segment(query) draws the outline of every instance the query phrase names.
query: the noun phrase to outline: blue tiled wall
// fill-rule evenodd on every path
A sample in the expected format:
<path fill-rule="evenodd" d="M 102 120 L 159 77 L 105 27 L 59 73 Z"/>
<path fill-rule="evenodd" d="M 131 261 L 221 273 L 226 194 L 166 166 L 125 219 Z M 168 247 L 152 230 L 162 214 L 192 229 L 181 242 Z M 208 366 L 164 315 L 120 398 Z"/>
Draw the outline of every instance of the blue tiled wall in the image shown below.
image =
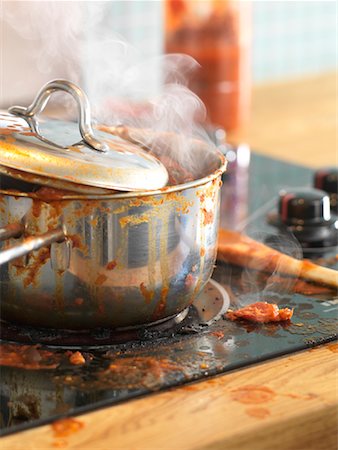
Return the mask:
<path fill-rule="evenodd" d="M 311 75 L 336 68 L 337 50 L 337 24 L 338 0 L 231 0 L 251 3 L 252 9 L 252 70 L 254 83 L 267 82 L 281 79 Z M 112 32 L 120 33 L 127 41 L 142 51 L 145 56 L 158 55 L 163 51 L 164 29 L 164 0 L 127 0 L 119 1 L 115 0 L 110 2 L 92 2 L 96 5 L 100 4 L 106 11 L 106 18 L 111 27 Z M 196 0 L 185 0 L 192 2 Z"/>
<path fill-rule="evenodd" d="M 252 7 L 253 19 L 253 76 L 254 82 L 262 82 L 314 74 L 335 69 L 337 64 L 337 1 L 261 1 L 253 1 Z"/>

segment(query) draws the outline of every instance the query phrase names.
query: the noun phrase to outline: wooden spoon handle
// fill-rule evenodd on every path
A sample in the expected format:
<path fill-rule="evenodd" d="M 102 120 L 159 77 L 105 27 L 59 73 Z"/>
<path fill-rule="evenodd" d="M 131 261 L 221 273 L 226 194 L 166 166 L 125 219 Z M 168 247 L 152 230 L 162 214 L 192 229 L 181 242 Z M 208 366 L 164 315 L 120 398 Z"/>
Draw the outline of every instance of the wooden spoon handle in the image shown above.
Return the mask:
<path fill-rule="evenodd" d="M 217 259 L 232 263 L 240 266 L 271 273 L 276 273 L 296 277 L 303 278 L 310 281 L 330 286 L 338 289 L 338 271 L 315 264 L 307 260 L 299 260 L 284 254 L 263 244 L 237 232 L 229 230 L 222 229 L 219 231 L 218 252 Z"/>

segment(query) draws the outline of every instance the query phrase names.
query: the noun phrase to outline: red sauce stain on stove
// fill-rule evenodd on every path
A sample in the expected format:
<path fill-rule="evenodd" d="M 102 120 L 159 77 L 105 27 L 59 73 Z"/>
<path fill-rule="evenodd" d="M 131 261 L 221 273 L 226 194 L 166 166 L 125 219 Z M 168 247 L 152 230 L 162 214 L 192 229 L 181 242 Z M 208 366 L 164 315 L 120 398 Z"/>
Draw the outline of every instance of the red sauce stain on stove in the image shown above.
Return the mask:
<path fill-rule="evenodd" d="M 333 343 L 329 344 L 326 346 L 328 350 L 329 350 L 334 353 L 338 353 L 338 343 Z"/>
<path fill-rule="evenodd" d="M 220 340 L 221 339 L 224 337 L 224 332 L 220 331 L 214 331 L 209 334 L 213 336 L 214 336 L 218 339 Z"/>
<path fill-rule="evenodd" d="M 84 423 L 79 420 L 71 418 L 64 418 L 66 419 L 61 419 L 51 424 L 52 429 L 54 434 L 54 436 L 57 440 L 51 444 L 55 447 L 63 447 L 67 445 L 67 441 L 61 438 L 64 438 L 70 436 L 80 431 L 84 427 Z"/>
<path fill-rule="evenodd" d="M 258 419 L 264 419 L 271 415 L 269 409 L 261 407 L 257 407 L 255 408 L 250 408 L 245 410 L 246 414 L 250 416 L 251 417 Z"/>
<path fill-rule="evenodd" d="M 86 363 L 86 361 L 81 352 L 77 351 L 75 352 L 70 352 L 69 359 L 70 363 L 74 365 L 82 365 Z"/>
<path fill-rule="evenodd" d="M 235 311 L 229 310 L 225 315 L 226 318 L 233 321 L 236 320 L 244 320 L 249 321 L 255 323 L 265 323 L 286 322 L 290 320 L 293 314 L 293 309 L 285 308 L 279 309 L 278 305 L 265 302 L 256 302 L 248 305 Z"/>
<path fill-rule="evenodd" d="M 44 369 L 54 369 L 58 367 L 62 357 L 47 350 L 39 349 L 37 345 L 26 345 L 4 344 L 0 344 L 0 366 L 7 366 L 31 370 Z"/>
<path fill-rule="evenodd" d="M 147 289 L 147 288 L 144 282 L 143 281 L 140 285 L 140 290 L 146 301 L 146 304 L 150 304 L 155 294 L 153 290 Z"/>
<path fill-rule="evenodd" d="M 276 395 L 274 391 L 269 388 L 265 386 L 248 385 L 233 390 L 231 393 L 232 400 L 237 401 L 241 403 L 248 404 L 253 404 L 264 403 L 270 401 L 274 399 Z"/>
<path fill-rule="evenodd" d="M 137 356 L 135 357 L 125 357 L 115 359 L 104 372 L 99 373 L 96 382 L 98 387 L 110 385 L 120 389 L 130 389 L 139 388 L 140 385 L 156 390 L 159 382 L 166 374 L 174 372 L 184 372 L 183 368 L 174 362 L 166 358 L 162 357 Z"/>

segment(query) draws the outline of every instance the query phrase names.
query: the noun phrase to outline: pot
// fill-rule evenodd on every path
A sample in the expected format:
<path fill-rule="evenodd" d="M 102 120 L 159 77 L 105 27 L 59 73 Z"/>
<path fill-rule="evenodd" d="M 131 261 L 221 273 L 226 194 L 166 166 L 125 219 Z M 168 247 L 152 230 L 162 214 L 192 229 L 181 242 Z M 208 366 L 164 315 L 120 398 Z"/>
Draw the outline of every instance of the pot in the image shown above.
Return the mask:
<path fill-rule="evenodd" d="M 42 184 L 58 187 L 64 173 L 72 175 L 66 160 L 60 159 L 59 154 L 76 158 L 79 152 L 85 152 L 86 174 L 91 170 L 88 161 L 92 151 L 88 146 L 98 143 L 92 135 L 89 141 L 87 135 L 92 133 L 88 112 L 81 103 L 84 93 L 76 97 L 78 88 L 67 82 L 50 82 L 38 95 L 34 103 L 29 108 L 15 107 L 10 109 L 26 119 L 33 131 L 26 134 L 17 154 L 12 140 L 4 143 L 2 177 L 0 192 L 0 267 L 1 274 L 0 291 L 2 320 L 35 326 L 81 330 L 102 327 L 118 328 L 138 326 L 166 319 L 184 310 L 199 294 L 211 275 L 216 258 L 221 178 L 225 165 L 224 156 L 218 152 L 211 152 L 207 144 L 197 140 L 190 141 L 195 150 L 194 157 L 202 163 L 195 180 L 154 190 L 122 192 L 95 193 L 89 185 L 87 193 L 83 193 L 84 185 L 76 192 L 62 191 L 31 184 L 44 180 Z M 33 114 L 42 110 L 51 91 L 61 87 L 78 99 L 80 117 L 87 127 L 79 127 L 84 141 L 70 148 L 58 147 L 49 153 L 52 142 L 39 134 L 39 128 Z M 152 167 L 162 176 L 163 172 L 157 159 L 136 149 L 135 156 L 145 158 L 137 168 Z M 55 171 L 47 164 L 43 171 L 52 174 L 40 173 L 39 158 L 43 161 L 55 158 L 58 162 Z M 26 174 L 14 161 L 20 155 L 28 165 L 33 162 Z M 101 186 L 100 171 L 95 169 L 95 186 Z M 112 143 L 120 148 L 127 146 L 117 136 Z M 75 176 L 82 176 L 81 183 L 91 184 L 75 169 Z M 39 138 L 37 148 L 26 140 Z M 127 152 L 128 157 L 135 163 L 134 153 Z M 115 189 L 118 180 L 114 180 L 110 189 Z M 73 178 L 65 188 L 75 184 Z M 105 187 L 111 182 L 106 175 Z M 119 164 L 119 154 L 113 156 Z M 31 161 L 27 152 L 33 152 Z M 60 122 L 56 132 L 60 135 Z M 110 141 L 104 138 L 106 147 Z"/>
<path fill-rule="evenodd" d="M 216 258 L 221 176 L 224 169 L 224 160 L 217 152 L 209 165 L 215 169 L 210 174 L 195 181 L 154 191 L 98 195 L 65 194 L 58 198 L 41 198 L 38 193 L 24 192 L 2 189 L 0 193 L 1 226 L 0 235 L 10 239 L 2 242 L 2 256 L 9 261 L 2 265 L 0 290 L 2 319 L 28 325 L 72 329 L 85 329 L 99 327 L 127 327 L 158 321 L 176 314 L 186 308 L 196 298 L 211 275 Z M 13 260 L 13 256 L 22 256 Z"/>

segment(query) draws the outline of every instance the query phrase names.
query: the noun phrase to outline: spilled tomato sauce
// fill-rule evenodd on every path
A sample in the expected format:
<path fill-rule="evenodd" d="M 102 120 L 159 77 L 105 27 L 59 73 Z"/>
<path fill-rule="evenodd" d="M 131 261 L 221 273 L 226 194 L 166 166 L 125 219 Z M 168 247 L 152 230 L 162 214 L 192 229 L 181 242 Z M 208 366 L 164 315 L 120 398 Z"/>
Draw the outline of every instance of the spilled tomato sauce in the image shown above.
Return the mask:
<path fill-rule="evenodd" d="M 257 407 L 255 408 L 249 408 L 245 410 L 246 414 L 250 416 L 251 417 L 259 419 L 264 419 L 271 415 L 269 409 L 261 407 Z"/>
<path fill-rule="evenodd" d="M 223 331 L 216 331 L 218 330 L 211 332 L 210 335 L 215 336 L 218 340 L 219 338 L 219 340 L 223 338 L 225 334 Z"/>
<path fill-rule="evenodd" d="M 248 385 L 246 386 L 240 387 L 231 391 L 231 396 L 232 400 L 237 401 L 244 404 L 256 404 L 263 403 L 271 401 L 275 398 L 276 394 L 273 390 L 265 386 Z"/>
<path fill-rule="evenodd" d="M 244 307 L 235 311 L 228 311 L 225 316 L 228 319 L 232 321 L 239 320 L 243 319 L 251 322 L 260 323 L 264 323 L 279 322 L 286 321 L 291 319 L 293 314 L 293 309 L 287 308 L 279 309 L 276 304 L 270 304 L 266 302 L 257 302 L 250 305 Z"/>
<path fill-rule="evenodd" d="M 73 365 L 82 365 L 86 363 L 86 361 L 84 357 L 81 352 L 77 351 L 73 352 L 70 352 L 69 358 L 69 362 Z"/>
<path fill-rule="evenodd" d="M 159 358 L 139 356 L 137 357 L 130 357 L 120 358 L 110 364 L 108 371 L 113 374 L 130 380 L 132 382 L 133 377 L 133 373 L 136 374 L 140 371 L 153 375 L 157 378 L 161 377 L 164 373 L 182 371 L 182 368 L 168 359 L 164 358 Z"/>
<path fill-rule="evenodd" d="M 58 438 L 67 437 L 73 434 L 78 432 L 82 429 L 84 428 L 84 423 L 81 421 L 76 419 L 70 418 L 65 418 L 56 421 L 51 424 L 52 429 L 54 433 L 54 437 Z"/>
<path fill-rule="evenodd" d="M 0 345 L 0 366 L 6 366 L 26 369 L 30 370 L 43 369 L 54 369 L 58 367 L 61 361 L 62 356 L 49 351 L 48 350 L 40 349 L 38 345 L 21 345 L 2 343 Z"/>
<path fill-rule="evenodd" d="M 338 343 L 336 342 L 337 343 L 332 343 L 327 345 L 326 348 L 332 352 L 334 353 L 338 353 Z"/>

